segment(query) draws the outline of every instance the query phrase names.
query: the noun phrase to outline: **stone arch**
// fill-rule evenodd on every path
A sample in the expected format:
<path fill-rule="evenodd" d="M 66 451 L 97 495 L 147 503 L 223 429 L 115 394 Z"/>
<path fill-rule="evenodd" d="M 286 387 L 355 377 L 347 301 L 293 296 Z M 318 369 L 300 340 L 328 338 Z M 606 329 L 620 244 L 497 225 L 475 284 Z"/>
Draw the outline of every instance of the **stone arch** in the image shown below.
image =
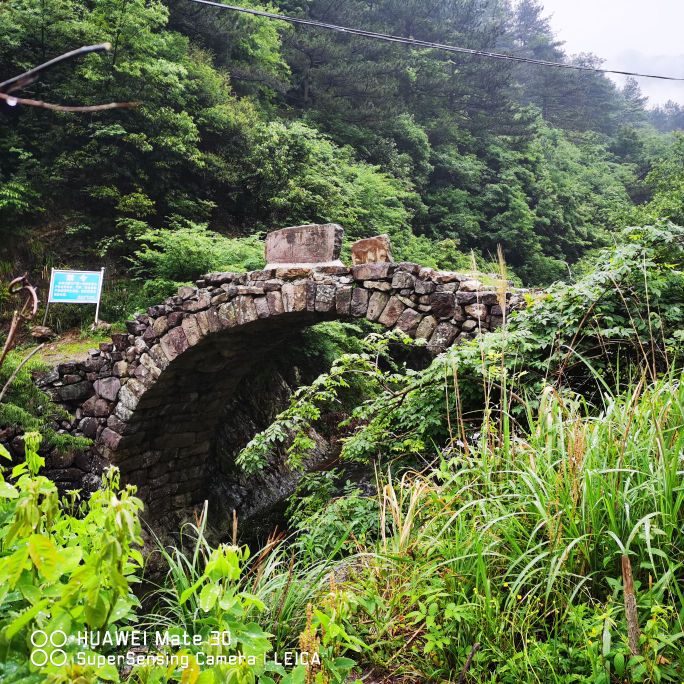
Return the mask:
<path fill-rule="evenodd" d="M 468 277 L 450 272 L 440 272 L 411 263 L 363 263 L 350 268 L 341 265 L 281 266 L 244 274 L 228 273 L 208 274 L 193 287 L 180 287 L 178 294 L 127 323 L 128 333 L 112 335 L 112 343 L 104 343 L 83 362 L 62 364 L 41 383 L 76 416 L 68 430 L 93 438 L 94 446 L 80 485 L 92 488 L 97 480 L 91 476 L 108 463 L 119 466 L 124 481 L 136 484 L 147 508 L 147 517 L 153 521 L 201 502 L 206 491 L 213 441 L 223 410 L 242 380 L 294 332 L 320 321 L 364 318 L 390 329 L 398 329 L 412 337 L 426 339 L 428 350 L 435 355 L 461 339 L 496 328 L 504 321 L 499 294 Z M 521 304 L 518 295 L 507 294 L 507 308 Z"/>

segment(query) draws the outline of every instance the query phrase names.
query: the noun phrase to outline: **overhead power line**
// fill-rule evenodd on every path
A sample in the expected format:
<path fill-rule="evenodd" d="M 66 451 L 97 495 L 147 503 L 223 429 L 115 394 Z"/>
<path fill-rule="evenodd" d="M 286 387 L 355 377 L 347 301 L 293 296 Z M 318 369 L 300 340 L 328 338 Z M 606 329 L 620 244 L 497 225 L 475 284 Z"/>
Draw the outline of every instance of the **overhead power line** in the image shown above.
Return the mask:
<path fill-rule="evenodd" d="M 216 2 L 212 0 L 190 0 L 193 2 L 222 9 L 285 22 L 293 24 L 307 26 L 394 43 L 409 45 L 415 47 L 431 49 L 474 56 L 570 70 L 637 77 L 673 81 L 684 81 L 684 77 L 679 77 L 624 71 L 556 62 L 483 50 L 474 49 L 404 37 L 341 26 L 324 22 L 274 13 Z"/>

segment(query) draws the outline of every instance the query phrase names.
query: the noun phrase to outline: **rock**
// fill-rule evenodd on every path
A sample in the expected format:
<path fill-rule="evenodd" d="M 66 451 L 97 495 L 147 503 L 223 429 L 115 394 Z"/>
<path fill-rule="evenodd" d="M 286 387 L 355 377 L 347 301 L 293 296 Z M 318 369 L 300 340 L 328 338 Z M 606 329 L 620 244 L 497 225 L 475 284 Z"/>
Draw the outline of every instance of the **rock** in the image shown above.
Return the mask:
<path fill-rule="evenodd" d="M 455 299 L 458 304 L 463 306 L 477 302 L 477 294 L 474 292 L 467 292 L 459 291 L 455 293 Z"/>
<path fill-rule="evenodd" d="M 271 315 L 278 315 L 284 311 L 282 295 L 279 290 L 276 290 L 267 292 L 266 296 L 266 300 L 268 305 L 269 311 Z"/>
<path fill-rule="evenodd" d="M 129 333 L 134 335 L 138 335 L 142 334 L 145 330 L 146 326 L 134 320 L 130 320 L 125 323 L 127 329 Z"/>
<path fill-rule="evenodd" d="M 31 336 L 40 342 L 49 340 L 56 337 L 56 333 L 50 328 L 46 326 L 42 326 L 38 325 L 31 328 Z"/>
<path fill-rule="evenodd" d="M 290 267 L 288 268 L 280 268 L 276 270 L 276 274 L 279 279 L 286 280 L 295 280 L 309 277 L 312 272 L 312 267 Z"/>
<path fill-rule="evenodd" d="M 337 289 L 335 299 L 335 306 L 337 314 L 344 316 L 348 316 L 351 310 L 352 292 L 352 286 L 347 285 Z"/>
<path fill-rule="evenodd" d="M 478 328 L 478 323 L 474 320 L 470 319 L 462 322 L 462 331 L 465 333 L 470 333 L 476 331 Z"/>
<path fill-rule="evenodd" d="M 237 295 L 244 295 L 263 296 L 265 293 L 265 289 L 261 286 L 237 286 Z"/>
<path fill-rule="evenodd" d="M 190 299 L 197 292 L 196 288 L 188 286 L 182 286 L 178 288 L 177 295 L 183 300 Z"/>
<path fill-rule="evenodd" d="M 189 346 L 193 346 L 201 340 L 203 336 L 195 315 L 191 315 L 183 319 L 181 326 L 185 334 Z"/>
<path fill-rule="evenodd" d="M 450 323 L 442 322 L 437 325 L 427 346 L 429 351 L 432 353 L 439 353 L 449 347 L 458 334 L 458 329 Z"/>
<path fill-rule="evenodd" d="M 376 291 L 370 296 L 366 318 L 371 321 L 377 321 L 383 311 L 389 300 L 389 295 L 383 292 Z"/>
<path fill-rule="evenodd" d="M 354 266 L 352 269 L 353 278 L 357 281 L 381 280 L 390 277 L 394 272 L 396 268 L 396 265 L 391 263 L 370 263 Z"/>
<path fill-rule="evenodd" d="M 406 307 L 395 295 L 388 300 L 387 304 L 378 319 L 378 322 L 386 327 L 392 327 L 397 321 L 406 308 Z"/>
<path fill-rule="evenodd" d="M 285 312 L 305 311 L 307 303 L 307 284 L 303 282 L 301 283 L 284 283 L 281 291 L 283 303 L 283 308 Z"/>
<path fill-rule="evenodd" d="M 315 306 L 315 311 L 320 312 L 330 312 L 335 306 L 336 289 L 335 285 L 318 284 L 316 289 Z"/>
<path fill-rule="evenodd" d="M 107 447 L 110 449 L 115 450 L 118 446 L 122 438 L 119 434 L 115 432 L 108 427 L 106 427 L 103 431 L 100 437 L 100 441 Z"/>
<path fill-rule="evenodd" d="M 311 224 L 286 228 L 272 232 L 267 235 L 265 244 L 266 270 L 285 266 L 306 264 L 315 265 L 343 266 L 339 260 L 344 232 L 341 226 L 334 224 Z"/>
<path fill-rule="evenodd" d="M 220 305 L 218 312 L 218 318 L 221 328 L 231 328 L 237 326 L 237 317 L 235 304 L 233 301 Z"/>
<path fill-rule="evenodd" d="M 93 391 L 93 386 L 91 382 L 87 381 L 76 382 L 76 383 L 57 388 L 56 393 L 58 400 L 64 402 L 73 402 L 85 399 L 91 395 Z"/>
<path fill-rule="evenodd" d="M 111 401 L 115 401 L 121 386 L 121 383 L 118 377 L 110 377 L 108 378 L 103 378 L 96 381 L 93 386 L 96 393 L 105 400 Z"/>
<path fill-rule="evenodd" d="M 104 399 L 95 395 L 94 395 L 82 404 L 82 410 L 84 415 L 87 416 L 103 417 L 108 415 L 110 404 Z"/>
<path fill-rule="evenodd" d="M 420 272 L 421 266 L 418 264 L 411 262 L 398 262 L 397 265 L 397 270 L 405 271 L 415 276 Z"/>
<path fill-rule="evenodd" d="M 208 310 L 199 312 L 194 315 L 203 336 L 204 336 L 210 333 L 218 332 L 221 328 L 218 311 L 214 308 Z"/>
<path fill-rule="evenodd" d="M 193 313 L 205 310 L 211 305 L 211 298 L 208 292 L 202 292 L 197 299 L 193 298 L 184 301 L 182 307 L 183 311 Z"/>
<path fill-rule="evenodd" d="M 413 309 L 407 308 L 399 317 L 396 323 L 396 328 L 410 336 L 414 337 L 421 321 L 423 317 L 421 313 Z"/>
<path fill-rule="evenodd" d="M 478 299 L 480 303 L 487 305 L 497 305 L 499 302 L 499 296 L 497 292 L 491 291 L 489 292 L 480 293 Z"/>
<path fill-rule="evenodd" d="M 406 271 L 397 270 L 392 278 L 391 287 L 398 290 L 405 289 L 414 289 L 416 282 L 415 277 Z"/>
<path fill-rule="evenodd" d="M 257 313 L 258 318 L 262 319 L 270 317 L 270 311 L 269 306 L 267 300 L 265 296 L 254 298 L 254 302 Z"/>
<path fill-rule="evenodd" d="M 170 362 L 189 347 L 188 340 L 182 327 L 175 327 L 160 339 L 160 344 L 162 349 Z"/>
<path fill-rule="evenodd" d="M 393 289 L 392 285 L 386 281 L 363 281 L 363 287 L 370 290 L 377 290 L 385 292 L 389 292 Z"/>
<path fill-rule="evenodd" d="M 152 329 L 156 337 L 161 337 L 167 332 L 169 327 L 168 320 L 167 316 L 161 316 L 155 320 L 152 326 Z"/>
<path fill-rule="evenodd" d="M 460 290 L 464 292 L 475 292 L 483 288 L 482 284 L 479 280 L 473 279 L 462 281 L 460 286 Z"/>
<path fill-rule="evenodd" d="M 468 316 L 477 320 L 484 320 L 487 315 L 487 307 L 482 304 L 471 304 L 464 307 Z"/>
<path fill-rule="evenodd" d="M 434 292 L 430 297 L 430 304 L 433 314 L 438 318 L 446 319 L 452 317 L 455 311 L 456 305 L 454 294 L 449 292 Z"/>
<path fill-rule="evenodd" d="M 95 417 L 85 417 L 80 421 L 79 425 L 79 429 L 85 436 L 90 438 L 94 438 L 99 424 Z"/>
<path fill-rule="evenodd" d="M 430 315 L 423 318 L 416 331 L 416 339 L 429 339 L 432 335 L 438 324 L 437 320 L 434 316 Z"/>
<path fill-rule="evenodd" d="M 439 271 L 435 276 L 435 280 L 440 283 L 459 283 L 463 279 L 463 275 L 455 272 L 451 272 Z"/>
<path fill-rule="evenodd" d="M 381 235 L 360 240 L 352 244 L 351 251 L 353 265 L 385 262 L 391 262 L 392 258 L 390 238 L 387 234 Z"/>
<path fill-rule="evenodd" d="M 352 292 L 351 305 L 350 310 L 353 317 L 361 317 L 365 316 L 368 309 L 368 304 L 370 295 L 368 291 L 362 288 L 354 288 Z"/>

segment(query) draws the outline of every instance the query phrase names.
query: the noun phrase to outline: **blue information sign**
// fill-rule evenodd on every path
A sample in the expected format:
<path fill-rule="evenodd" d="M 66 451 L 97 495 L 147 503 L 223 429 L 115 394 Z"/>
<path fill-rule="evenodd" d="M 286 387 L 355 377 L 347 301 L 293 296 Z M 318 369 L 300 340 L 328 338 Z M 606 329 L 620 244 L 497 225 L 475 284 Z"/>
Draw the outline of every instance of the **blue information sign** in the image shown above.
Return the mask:
<path fill-rule="evenodd" d="M 99 304 L 103 279 L 103 271 L 79 271 L 53 270 L 51 279 L 48 302 L 61 303 L 90 304 Z"/>

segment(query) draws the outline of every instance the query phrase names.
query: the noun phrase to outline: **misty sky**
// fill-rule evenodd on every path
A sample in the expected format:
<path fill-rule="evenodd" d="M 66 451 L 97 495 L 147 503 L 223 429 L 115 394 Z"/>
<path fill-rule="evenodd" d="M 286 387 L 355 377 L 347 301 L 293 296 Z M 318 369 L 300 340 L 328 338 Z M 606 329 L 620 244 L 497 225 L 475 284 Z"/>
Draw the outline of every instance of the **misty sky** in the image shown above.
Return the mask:
<path fill-rule="evenodd" d="M 546 14 L 551 16 L 551 23 L 559 39 L 565 41 L 565 50 L 570 54 L 581 52 L 591 52 L 605 59 L 604 67 L 684 77 L 684 0 L 540 0 L 546 9 Z M 649 97 L 649 105 L 659 104 L 671 99 L 684 105 L 684 82 L 670 82 L 647 79 L 639 79 L 642 90 Z"/>

